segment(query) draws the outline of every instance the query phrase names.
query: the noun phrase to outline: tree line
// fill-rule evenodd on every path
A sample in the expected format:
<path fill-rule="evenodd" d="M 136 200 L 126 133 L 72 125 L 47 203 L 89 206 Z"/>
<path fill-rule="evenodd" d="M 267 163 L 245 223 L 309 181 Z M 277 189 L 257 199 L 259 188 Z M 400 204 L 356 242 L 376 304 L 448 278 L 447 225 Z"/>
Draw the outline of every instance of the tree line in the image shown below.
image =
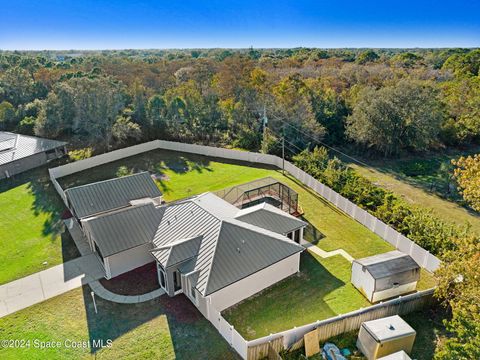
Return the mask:
<path fill-rule="evenodd" d="M 480 49 L 409 50 L 393 49 L 362 50 L 332 49 L 301 49 L 186 50 L 75 52 L 0 52 L 0 129 L 67 140 L 77 147 L 93 147 L 97 153 L 128 144 L 158 138 L 191 141 L 272 152 L 279 151 L 275 144 L 282 135 L 299 148 L 313 148 L 316 139 L 330 145 L 349 146 L 351 150 L 374 156 L 395 156 L 402 153 L 419 152 L 451 146 L 469 146 L 480 141 L 480 82 L 479 73 Z M 269 131 L 266 137 L 262 131 L 266 121 Z"/>

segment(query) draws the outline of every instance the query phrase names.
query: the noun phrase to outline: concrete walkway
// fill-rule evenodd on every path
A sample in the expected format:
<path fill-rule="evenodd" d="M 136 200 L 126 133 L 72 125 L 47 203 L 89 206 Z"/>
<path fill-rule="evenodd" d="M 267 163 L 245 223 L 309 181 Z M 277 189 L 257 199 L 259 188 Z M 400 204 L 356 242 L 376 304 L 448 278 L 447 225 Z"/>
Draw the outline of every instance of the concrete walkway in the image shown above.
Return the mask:
<path fill-rule="evenodd" d="M 116 294 L 108 290 L 98 281 L 92 281 L 89 285 L 94 293 L 104 299 L 108 301 L 119 303 L 127 304 L 140 303 L 148 301 L 161 296 L 166 292 L 160 288 L 146 294 L 130 296 Z"/>
<path fill-rule="evenodd" d="M 0 286 L 0 317 L 2 317 L 66 292 L 104 277 L 104 270 L 95 254 L 90 254 L 67 262 L 12 282 Z"/>
<path fill-rule="evenodd" d="M 339 249 L 327 252 L 327 251 L 321 249 L 317 246 L 305 240 L 302 240 L 300 244 L 310 251 L 323 258 L 326 258 L 338 255 L 342 256 L 351 263 L 353 262 L 354 258 L 348 253 L 344 250 L 343 249 Z"/>

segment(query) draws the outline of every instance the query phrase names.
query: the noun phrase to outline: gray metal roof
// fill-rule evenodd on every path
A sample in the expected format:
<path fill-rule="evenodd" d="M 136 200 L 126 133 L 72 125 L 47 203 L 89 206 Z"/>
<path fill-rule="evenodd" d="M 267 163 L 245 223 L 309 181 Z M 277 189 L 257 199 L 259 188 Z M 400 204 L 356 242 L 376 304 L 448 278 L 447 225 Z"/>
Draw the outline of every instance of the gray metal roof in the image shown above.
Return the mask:
<path fill-rule="evenodd" d="M 204 236 L 198 236 L 196 237 L 187 239 L 171 243 L 163 247 L 152 250 L 152 253 L 157 259 L 164 268 L 174 265 L 178 264 L 184 261 L 197 256 L 198 255 L 200 246 Z"/>
<path fill-rule="evenodd" d="M 40 153 L 60 147 L 64 147 L 67 143 L 65 142 L 18 134 L 7 132 L 0 132 L 0 165 L 1 165 Z"/>
<path fill-rule="evenodd" d="M 239 211 L 235 217 L 237 219 L 250 224 L 281 234 L 286 234 L 307 225 L 305 222 L 267 203 L 262 203 Z"/>
<path fill-rule="evenodd" d="M 416 334 L 415 330 L 406 322 L 398 315 L 393 315 L 395 316 L 391 316 L 369 321 L 364 322 L 362 325 L 368 332 L 371 336 L 375 338 L 379 342 L 383 342 L 397 338 L 402 337 L 408 336 Z"/>
<path fill-rule="evenodd" d="M 122 177 L 66 189 L 65 194 L 71 206 L 76 217 L 80 219 L 107 211 L 121 208 L 130 205 L 130 201 L 145 198 L 155 198 L 161 196 L 161 192 L 158 188 L 148 172 L 144 172 L 136 174 Z"/>
<path fill-rule="evenodd" d="M 153 241 L 155 248 L 164 250 L 153 251 L 153 255 L 161 262 L 165 263 L 169 255 L 164 249 L 170 244 L 180 243 L 184 239 L 201 237 L 202 240 L 198 248 L 198 254 L 193 263 L 189 263 L 188 271 L 194 271 L 196 278 L 195 287 L 204 295 L 208 295 L 230 284 L 256 272 L 284 258 L 305 249 L 282 235 L 239 220 L 234 219 L 239 210 L 212 193 L 207 193 L 187 200 L 164 206 L 164 213 Z M 186 252 L 181 251 L 181 256 L 185 257 Z"/>
<path fill-rule="evenodd" d="M 294 242 L 283 236 L 236 220 L 223 220 L 221 230 L 219 235 L 207 285 L 205 295 L 213 293 L 229 285 L 261 270 L 279 261 L 304 250 L 304 248 Z"/>
<path fill-rule="evenodd" d="M 420 267 L 410 256 L 397 250 L 396 250 L 382 254 L 376 255 L 361 259 L 355 260 L 354 261 L 364 266 L 374 279 L 378 279 L 388 277 L 415 269 L 419 269 Z"/>
<path fill-rule="evenodd" d="M 148 204 L 130 207 L 121 210 L 85 220 L 83 224 L 96 242 L 104 258 L 128 249 L 151 242 L 159 225 L 164 209 L 155 207 L 152 203 Z"/>

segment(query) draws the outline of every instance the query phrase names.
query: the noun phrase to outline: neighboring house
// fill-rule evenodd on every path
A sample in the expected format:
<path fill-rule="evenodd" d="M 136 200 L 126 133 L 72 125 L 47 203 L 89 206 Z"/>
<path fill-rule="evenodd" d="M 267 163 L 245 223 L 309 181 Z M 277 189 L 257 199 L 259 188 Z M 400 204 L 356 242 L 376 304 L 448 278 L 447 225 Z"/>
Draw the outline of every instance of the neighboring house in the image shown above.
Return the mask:
<path fill-rule="evenodd" d="M 0 131 L 0 179 L 10 177 L 33 168 L 38 167 L 54 159 L 60 158 L 66 154 L 66 142 L 58 141 Z"/>
<path fill-rule="evenodd" d="M 352 284 L 372 303 L 380 301 L 415 291 L 417 283 L 420 278 L 420 266 L 416 263 L 412 257 L 398 250 L 393 251 L 360 259 L 354 260 L 352 264 Z"/>
<path fill-rule="evenodd" d="M 221 311 L 299 271 L 300 253 L 305 249 L 299 245 L 306 223 L 271 205 L 263 203 L 241 210 L 210 192 L 169 204 L 160 204 L 161 195 L 148 172 L 127 177 L 100 182 L 66 190 L 65 193 L 72 212 L 80 222 L 92 249 L 98 256 L 105 268 L 106 278 L 112 278 L 149 262 L 156 261 L 159 283 L 170 297 L 183 292 L 208 319 L 208 302 Z M 137 186 L 125 186 L 129 182 L 138 182 Z"/>

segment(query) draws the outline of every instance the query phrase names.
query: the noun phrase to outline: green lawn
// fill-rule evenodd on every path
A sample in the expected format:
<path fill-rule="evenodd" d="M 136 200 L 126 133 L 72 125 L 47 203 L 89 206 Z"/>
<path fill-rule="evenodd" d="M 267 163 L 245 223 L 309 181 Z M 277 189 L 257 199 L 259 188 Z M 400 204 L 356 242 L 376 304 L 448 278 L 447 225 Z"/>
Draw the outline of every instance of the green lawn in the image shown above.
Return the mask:
<path fill-rule="evenodd" d="M 0 284 L 17 279 L 78 256 L 75 245 L 61 222 L 61 215 L 64 210 L 63 204 L 49 180 L 47 169 L 43 167 L 19 175 L 12 179 L 0 180 L 0 258 L 2 262 L 0 269 Z"/>
<path fill-rule="evenodd" d="M 6 359 L 163 359 L 237 359 L 237 357 L 211 324 L 203 317 L 185 297 L 181 296 L 170 298 L 166 296 L 141 304 L 116 304 L 96 297 L 98 314 L 95 314 L 89 287 L 85 286 L 36 305 L 0 319 L 0 339 L 21 339 L 30 340 L 30 348 L 16 349 L 0 349 L 0 359 Z M 82 348 L 67 348 L 71 343 L 87 342 L 95 340 L 103 340 L 105 345 L 109 339 L 113 341 L 111 347 L 102 349 Z M 61 347 L 56 349 L 42 349 L 34 348 L 34 339 L 41 341 L 61 341 Z"/>
<path fill-rule="evenodd" d="M 339 314 L 346 313 L 370 305 L 368 301 L 356 290 L 350 282 L 351 270 L 351 264 L 341 256 L 336 256 L 326 259 L 322 259 L 308 252 L 304 252 L 301 256 L 301 272 L 275 285 L 256 296 L 250 298 L 236 306 L 226 310 L 223 315 L 246 339 L 253 339 L 313 322 L 317 320 L 323 320 Z"/>
<path fill-rule="evenodd" d="M 426 155 L 422 157 L 413 157 L 394 161 L 366 160 L 371 166 L 367 167 L 352 163 L 348 164 L 359 173 L 378 185 L 397 194 L 409 202 L 433 209 L 437 216 L 447 221 L 453 221 L 459 224 L 469 223 L 475 231 L 480 232 L 480 214 L 466 207 L 453 185 L 449 188 L 450 179 L 452 172 L 451 160 L 466 155 L 480 151 L 479 149 L 474 149 L 464 152 L 455 151 L 444 154 Z"/>
<path fill-rule="evenodd" d="M 317 235 L 322 239 L 317 245 L 327 251 L 343 248 L 354 257 L 362 257 L 392 250 L 391 246 L 375 234 L 331 205 L 325 200 L 290 176 L 285 176 L 277 169 L 266 167 L 262 168 L 257 165 L 241 163 L 209 158 L 192 154 L 185 154 L 161 150 L 156 150 L 107 164 L 59 179 L 61 184 L 65 188 L 107 179 L 129 173 L 134 173 L 147 170 L 153 173 L 166 175 L 166 180 L 157 181 L 166 200 L 171 201 L 208 191 L 214 191 L 268 176 L 276 178 L 290 186 L 299 193 L 299 201 L 305 212 L 305 218 L 317 231 Z"/>

